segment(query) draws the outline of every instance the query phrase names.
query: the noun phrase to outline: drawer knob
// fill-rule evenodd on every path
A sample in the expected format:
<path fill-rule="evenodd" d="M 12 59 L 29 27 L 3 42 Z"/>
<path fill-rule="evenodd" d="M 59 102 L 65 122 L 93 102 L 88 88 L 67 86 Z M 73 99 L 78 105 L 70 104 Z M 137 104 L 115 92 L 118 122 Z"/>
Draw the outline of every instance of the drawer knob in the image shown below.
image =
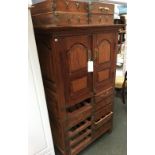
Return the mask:
<path fill-rule="evenodd" d="M 77 9 L 79 9 L 80 5 L 79 1 L 78 3 L 77 1 L 76 4 Z"/>
<path fill-rule="evenodd" d="M 104 7 L 105 12 L 106 11 L 107 11 L 111 10 L 107 7 Z"/>

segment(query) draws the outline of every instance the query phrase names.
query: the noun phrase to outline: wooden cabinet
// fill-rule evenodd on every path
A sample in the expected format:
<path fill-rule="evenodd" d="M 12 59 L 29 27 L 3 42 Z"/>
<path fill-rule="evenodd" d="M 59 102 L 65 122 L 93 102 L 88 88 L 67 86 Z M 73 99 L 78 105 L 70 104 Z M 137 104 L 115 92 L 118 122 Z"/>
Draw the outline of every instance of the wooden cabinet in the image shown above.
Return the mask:
<path fill-rule="evenodd" d="M 113 94 L 115 73 L 116 53 L 118 30 L 122 25 L 103 25 L 101 26 L 82 26 L 60 27 L 53 27 L 35 28 L 35 33 L 39 57 L 43 77 L 46 96 L 54 142 L 55 144 L 63 155 L 72 155 L 77 154 L 96 139 L 106 132 L 112 130 L 113 104 Z M 94 67 L 94 72 L 88 72 L 88 60 L 93 61 Z"/>

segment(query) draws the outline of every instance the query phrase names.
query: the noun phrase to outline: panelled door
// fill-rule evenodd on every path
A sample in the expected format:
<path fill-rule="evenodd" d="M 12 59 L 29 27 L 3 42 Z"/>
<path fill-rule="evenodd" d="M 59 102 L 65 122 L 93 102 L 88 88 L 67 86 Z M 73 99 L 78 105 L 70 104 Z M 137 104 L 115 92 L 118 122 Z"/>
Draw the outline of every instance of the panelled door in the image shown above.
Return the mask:
<path fill-rule="evenodd" d="M 65 85 L 65 89 L 66 103 L 69 105 L 77 103 L 93 95 L 93 90 L 92 85 L 93 81 L 92 78 L 92 74 L 87 72 L 87 63 L 90 56 L 91 58 L 91 36 L 87 35 L 79 35 L 81 36 L 77 36 L 65 37 L 59 38 L 59 44 L 61 44 L 60 55 L 61 53 L 61 62 L 63 73 L 65 78 L 64 81 Z"/>
<path fill-rule="evenodd" d="M 95 34 L 93 36 L 94 49 L 93 53 L 94 59 L 94 74 L 93 72 L 94 78 L 93 76 L 94 82 L 94 90 L 96 93 L 112 86 L 113 86 L 114 82 L 115 74 L 115 66 L 116 60 L 115 62 L 116 57 L 115 44 L 115 33 L 111 32 L 107 32 L 103 33 Z"/>

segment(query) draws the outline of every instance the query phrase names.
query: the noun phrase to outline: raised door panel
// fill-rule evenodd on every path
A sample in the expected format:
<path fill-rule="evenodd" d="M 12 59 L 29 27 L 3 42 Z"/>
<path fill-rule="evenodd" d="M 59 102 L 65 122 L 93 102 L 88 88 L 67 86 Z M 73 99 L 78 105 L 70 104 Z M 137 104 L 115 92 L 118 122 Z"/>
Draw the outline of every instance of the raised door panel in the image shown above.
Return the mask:
<path fill-rule="evenodd" d="M 111 87 L 113 85 L 115 72 L 115 61 L 116 57 L 115 46 L 115 33 L 111 32 L 107 32 L 107 33 L 98 34 L 94 35 L 94 44 L 95 48 L 94 53 L 94 60 L 95 58 L 94 65 L 94 89 L 97 93 L 105 88 Z"/>
<path fill-rule="evenodd" d="M 87 67 L 88 58 L 90 55 L 91 37 L 87 35 L 83 35 L 81 36 L 63 37 L 59 38 L 59 44 L 60 57 L 62 61 L 61 62 L 61 68 L 63 72 L 64 80 L 65 95 L 66 99 L 66 103 L 69 105 L 77 103 L 91 96 L 92 96 L 92 77 L 89 72 L 88 74 Z M 60 47 L 64 47 L 62 48 L 60 48 Z"/>
<path fill-rule="evenodd" d="M 98 51 L 99 51 L 98 55 L 99 53 L 98 57 L 97 61 L 98 59 L 98 64 L 100 64 L 110 61 L 110 53 L 111 55 L 110 50 L 110 42 L 106 41 L 108 40 L 103 40 L 98 46 Z"/>
<path fill-rule="evenodd" d="M 68 54 L 69 68 L 70 73 L 75 72 L 73 71 L 77 71 L 79 70 L 87 67 L 87 51 L 88 49 L 82 44 L 81 44 L 77 43 L 79 44 L 74 44 L 70 49 L 67 54 Z"/>

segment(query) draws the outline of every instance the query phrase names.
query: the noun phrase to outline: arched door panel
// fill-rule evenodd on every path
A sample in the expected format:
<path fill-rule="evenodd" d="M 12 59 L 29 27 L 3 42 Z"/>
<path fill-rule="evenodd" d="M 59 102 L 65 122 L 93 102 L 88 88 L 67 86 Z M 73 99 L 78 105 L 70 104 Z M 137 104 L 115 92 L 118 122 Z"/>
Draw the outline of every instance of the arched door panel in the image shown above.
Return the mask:
<path fill-rule="evenodd" d="M 83 36 L 78 36 L 66 37 L 59 39 L 59 41 L 61 44 L 62 49 L 60 49 L 61 59 L 62 59 L 61 66 L 64 76 L 65 77 L 64 82 L 66 101 L 68 105 L 75 104 L 82 101 L 83 100 L 88 98 L 93 95 L 93 87 L 92 89 L 93 78 L 87 70 L 88 55 L 90 54 L 91 42 L 91 37 L 86 35 L 81 35 Z"/>
<path fill-rule="evenodd" d="M 115 65 L 116 54 L 114 44 L 115 46 L 115 42 L 114 37 L 115 39 L 114 33 L 106 32 L 108 33 L 97 34 L 93 36 L 94 42 L 94 63 L 94 78 L 93 76 L 94 82 L 94 89 L 96 93 L 104 89 L 105 88 L 111 87 L 114 83 Z"/>

